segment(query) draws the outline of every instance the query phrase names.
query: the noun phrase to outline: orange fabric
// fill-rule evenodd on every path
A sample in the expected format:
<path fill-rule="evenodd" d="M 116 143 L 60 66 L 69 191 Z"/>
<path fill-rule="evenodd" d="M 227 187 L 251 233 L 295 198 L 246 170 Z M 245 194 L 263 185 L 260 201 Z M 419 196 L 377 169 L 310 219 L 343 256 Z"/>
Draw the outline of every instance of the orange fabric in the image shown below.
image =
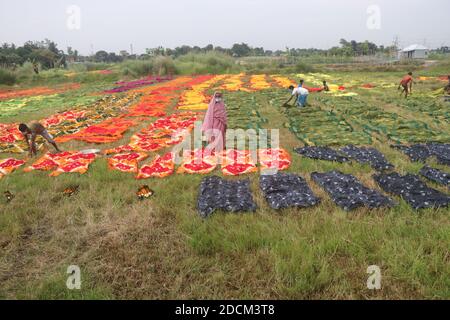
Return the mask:
<path fill-rule="evenodd" d="M 145 179 L 153 177 L 159 178 L 163 178 L 172 175 L 174 172 L 175 167 L 174 160 L 174 154 L 170 152 L 162 157 L 157 155 L 151 163 L 143 166 L 139 170 L 138 174 L 135 179 Z"/>
<path fill-rule="evenodd" d="M 144 153 L 139 153 L 134 152 L 130 153 L 126 153 L 118 154 L 108 159 L 108 165 L 110 169 L 112 169 L 124 172 L 137 173 L 138 171 L 138 163 L 141 161 L 147 159 L 148 155 Z"/>
<path fill-rule="evenodd" d="M 167 117 L 161 118 L 152 124 L 147 128 L 132 136 L 129 144 L 134 151 L 146 152 L 157 151 L 166 147 L 180 143 L 189 133 L 194 128 L 194 124 L 198 119 L 198 113 L 190 112 L 184 112 L 182 113 L 176 113 Z"/>
<path fill-rule="evenodd" d="M 7 158 L 9 159 L 0 160 L 0 178 L 3 177 L 3 176 L 11 173 L 24 164 L 25 164 L 25 161 L 12 158 Z"/>
<path fill-rule="evenodd" d="M 88 171 L 89 166 L 96 158 L 96 154 L 85 154 L 80 152 L 68 151 L 54 154 L 48 153 L 38 160 L 32 165 L 24 170 L 28 172 L 33 170 L 37 170 L 48 171 L 57 168 L 49 175 L 55 177 L 65 173 L 78 173 L 83 174 Z"/>
<path fill-rule="evenodd" d="M 74 134 L 66 135 L 56 138 L 56 142 L 66 142 L 72 140 L 78 140 L 93 143 L 108 143 L 113 142 L 119 140 L 123 137 L 123 133 L 127 131 L 130 127 L 136 125 L 135 121 L 131 120 L 123 119 L 121 116 L 116 118 L 111 118 L 99 124 L 90 126 Z"/>
<path fill-rule="evenodd" d="M 252 159 L 250 151 L 246 150 L 245 151 L 237 150 L 224 150 L 222 156 L 222 174 L 230 176 L 235 176 L 244 174 L 257 172 L 257 168 L 254 160 Z"/>
<path fill-rule="evenodd" d="M 291 158 L 289 154 L 286 150 L 282 149 L 259 149 L 258 154 L 259 162 L 261 171 L 270 169 L 285 170 L 289 168 L 291 164 Z"/>
<path fill-rule="evenodd" d="M 200 174 L 208 174 L 215 170 L 217 165 L 218 161 L 217 157 L 213 154 L 206 152 L 200 149 L 201 150 L 189 151 L 185 151 L 183 155 L 183 161 L 180 167 L 178 168 L 177 173 Z"/>

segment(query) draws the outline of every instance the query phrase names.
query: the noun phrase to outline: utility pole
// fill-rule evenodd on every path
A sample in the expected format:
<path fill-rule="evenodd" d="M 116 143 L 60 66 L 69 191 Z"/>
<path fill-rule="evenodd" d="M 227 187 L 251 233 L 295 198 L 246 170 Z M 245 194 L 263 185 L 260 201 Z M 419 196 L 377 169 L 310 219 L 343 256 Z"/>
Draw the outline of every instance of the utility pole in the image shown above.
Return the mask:
<path fill-rule="evenodd" d="M 391 58 L 395 56 L 393 55 L 397 53 L 398 52 L 392 52 L 392 51 L 396 50 L 398 51 L 400 49 L 399 46 L 399 38 L 397 34 L 394 38 L 393 42 L 391 52 L 390 51 Z"/>

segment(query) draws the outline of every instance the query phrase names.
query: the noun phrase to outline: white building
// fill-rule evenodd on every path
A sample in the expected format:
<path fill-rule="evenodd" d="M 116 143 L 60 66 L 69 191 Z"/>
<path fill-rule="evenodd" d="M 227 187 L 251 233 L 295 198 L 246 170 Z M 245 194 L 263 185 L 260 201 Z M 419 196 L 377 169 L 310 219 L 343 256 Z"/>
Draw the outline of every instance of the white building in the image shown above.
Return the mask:
<path fill-rule="evenodd" d="M 398 52 L 399 56 L 399 59 L 424 59 L 428 58 L 428 55 L 430 50 L 426 47 L 422 45 L 414 44 L 403 49 Z"/>

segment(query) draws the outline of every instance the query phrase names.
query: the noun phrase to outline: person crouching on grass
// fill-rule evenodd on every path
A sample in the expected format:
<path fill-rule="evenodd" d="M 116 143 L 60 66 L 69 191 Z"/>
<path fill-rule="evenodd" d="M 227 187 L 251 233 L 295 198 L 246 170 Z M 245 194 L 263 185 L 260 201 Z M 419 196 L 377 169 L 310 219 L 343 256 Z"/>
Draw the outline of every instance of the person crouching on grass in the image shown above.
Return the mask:
<path fill-rule="evenodd" d="M 309 92 L 306 88 L 300 87 L 294 88 L 294 86 L 290 86 L 289 88 L 292 92 L 291 96 L 288 101 L 284 102 L 284 106 L 288 105 L 292 99 L 293 98 L 295 97 L 297 106 L 302 108 L 306 106 L 307 100 L 308 94 L 309 96 Z"/>
<path fill-rule="evenodd" d="M 29 152 L 30 158 L 37 154 L 36 145 L 35 141 L 37 135 L 40 135 L 52 145 L 53 145 L 57 152 L 61 152 L 57 145 L 53 139 L 53 138 L 42 124 L 36 121 L 32 121 L 29 125 L 23 124 L 23 123 L 19 125 L 19 130 L 23 135 L 29 147 Z"/>
<path fill-rule="evenodd" d="M 401 94 L 405 93 L 405 98 L 409 97 L 408 96 L 408 94 L 412 94 L 412 85 L 414 81 L 412 75 L 414 74 L 411 72 L 409 72 L 401 81 L 398 88 L 399 90 L 403 87 Z"/>

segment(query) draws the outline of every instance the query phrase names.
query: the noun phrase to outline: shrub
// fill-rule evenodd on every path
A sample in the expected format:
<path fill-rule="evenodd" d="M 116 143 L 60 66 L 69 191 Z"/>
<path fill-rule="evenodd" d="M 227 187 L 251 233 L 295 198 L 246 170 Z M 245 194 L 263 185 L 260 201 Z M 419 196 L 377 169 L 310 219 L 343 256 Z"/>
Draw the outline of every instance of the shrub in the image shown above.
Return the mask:
<path fill-rule="evenodd" d="M 154 68 L 153 60 L 128 60 L 120 64 L 120 69 L 122 74 L 126 76 L 139 77 L 150 75 L 153 73 L 153 66 Z"/>
<path fill-rule="evenodd" d="M 308 73 L 313 72 L 315 71 L 313 67 L 302 62 L 297 62 L 297 63 L 294 68 L 295 72 L 300 73 Z"/>
<path fill-rule="evenodd" d="M 175 68 L 174 61 L 169 57 L 159 56 L 153 59 L 153 74 L 161 75 L 165 75 L 174 74 L 175 72 Z"/>
<path fill-rule="evenodd" d="M 0 84 L 7 85 L 13 85 L 16 83 L 17 79 L 16 75 L 11 71 L 6 69 L 0 69 Z"/>

